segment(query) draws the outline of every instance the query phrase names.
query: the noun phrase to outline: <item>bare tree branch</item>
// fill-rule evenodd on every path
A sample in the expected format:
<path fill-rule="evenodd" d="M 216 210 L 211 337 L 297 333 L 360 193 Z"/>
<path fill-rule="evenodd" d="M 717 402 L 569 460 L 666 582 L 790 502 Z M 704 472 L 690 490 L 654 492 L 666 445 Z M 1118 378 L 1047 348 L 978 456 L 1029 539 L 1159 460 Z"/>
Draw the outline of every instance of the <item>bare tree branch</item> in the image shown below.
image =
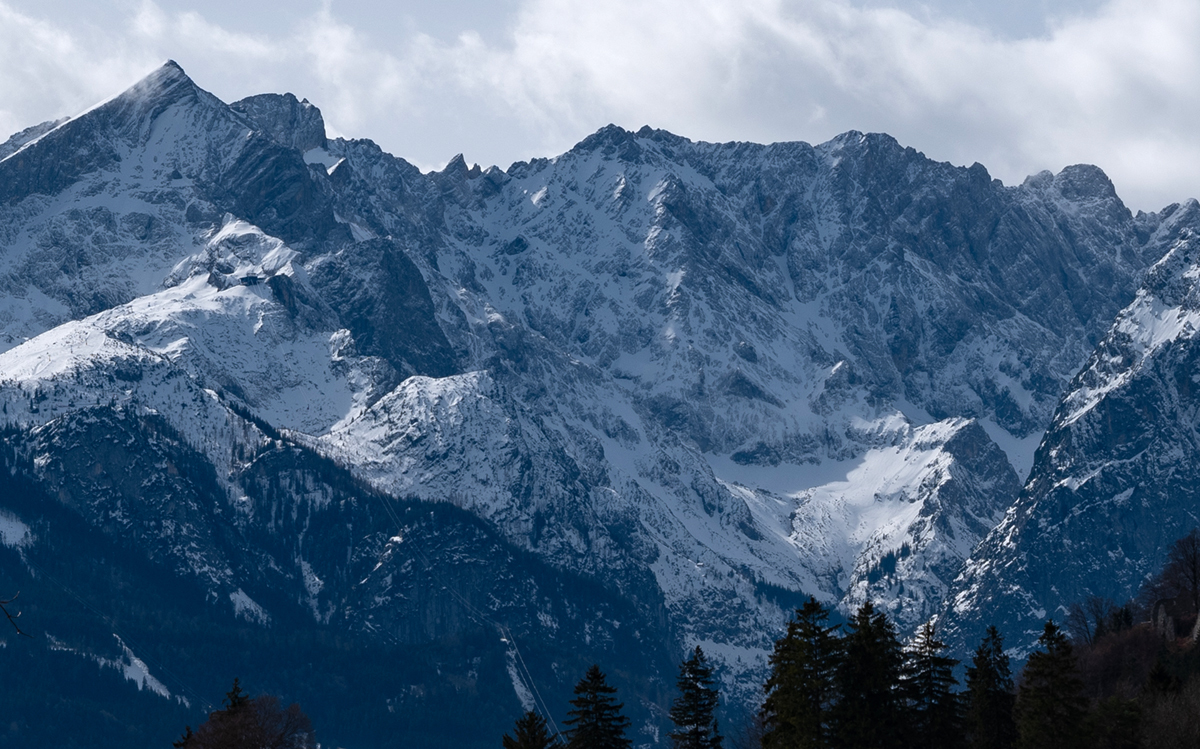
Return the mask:
<path fill-rule="evenodd" d="M 19 635 L 29 637 L 33 637 L 22 630 L 17 623 L 16 619 L 20 617 L 20 612 L 17 612 L 15 615 L 9 612 L 7 606 L 15 602 L 19 595 L 19 592 L 11 598 L 6 600 L 0 600 L 0 612 L 3 613 Z"/>

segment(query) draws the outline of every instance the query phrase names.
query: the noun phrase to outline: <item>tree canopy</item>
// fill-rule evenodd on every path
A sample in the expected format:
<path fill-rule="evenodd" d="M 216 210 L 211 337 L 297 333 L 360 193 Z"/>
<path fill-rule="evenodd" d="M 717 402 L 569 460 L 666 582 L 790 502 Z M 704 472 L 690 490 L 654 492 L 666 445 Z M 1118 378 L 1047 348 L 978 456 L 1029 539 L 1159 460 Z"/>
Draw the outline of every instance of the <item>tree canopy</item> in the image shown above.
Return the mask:
<path fill-rule="evenodd" d="M 966 670 L 966 694 L 967 702 L 965 720 L 966 731 L 975 749 L 1011 749 L 1016 739 L 1016 728 L 1013 718 L 1015 691 L 1008 658 L 1003 649 L 1003 638 L 994 625 L 989 627 Z"/>
<path fill-rule="evenodd" d="M 701 648 L 697 646 L 689 657 L 681 663 L 677 684 L 681 695 L 673 702 L 669 715 L 676 728 L 670 735 L 674 749 L 721 749 L 723 741 L 715 714 L 719 701 L 719 693 L 714 687 L 712 671 Z"/>
<path fill-rule="evenodd" d="M 549 749 L 560 746 L 558 738 L 550 733 L 546 720 L 535 711 L 530 710 L 524 713 L 522 717 L 515 724 L 513 736 L 505 735 L 502 740 L 503 749 Z"/>
<path fill-rule="evenodd" d="M 770 657 L 771 673 L 765 685 L 766 698 L 762 710 L 766 727 L 762 745 L 767 749 L 817 749 L 828 746 L 830 710 L 834 702 L 834 672 L 838 647 L 835 629 L 827 624 L 829 611 L 812 597 L 795 612 L 783 637 L 776 641 L 774 651 Z"/>
<path fill-rule="evenodd" d="M 605 676 L 594 663 L 574 688 L 575 698 L 571 700 L 572 709 L 568 711 L 570 717 L 563 722 L 569 727 L 567 749 L 627 749 L 632 744 L 624 734 L 629 725 L 629 719 L 621 714 L 623 703 L 618 703 L 615 698 L 616 688 L 608 685 Z"/>
<path fill-rule="evenodd" d="M 907 659 L 904 684 L 906 689 L 911 717 L 912 743 L 917 746 L 939 747 L 943 749 L 954 749 L 963 745 L 959 701 L 954 691 L 956 680 L 953 673 L 958 661 L 945 655 L 946 645 L 937 638 L 934 625 L 927 622 L 920 630 Z"/>
<path fill-rule="evenodd" d="M 846 633 L 841 642 L 841 653 L 835 673 L 835 682 L 839 699 L 832 712 L 832 734 L 836 746 L 858 749 L 889 749 L 903 747 L 907 741 L 908 724 L 901 684 L 904 656 L 892 622 L 869 601 L 864 603 L 848 624 Z"/>
<path fill-rule="evenodd" d="M 1039 649 L 1029 656 L 1016 702 L 1016 720 L 1018 731 L 1017 748 L 1022 749 L 1070 749 L 1085 746 L 1084 725 L 1086 705 L 1082 692 L 1083 685 L 1078 675 L 1074 651 L 1069 640 L 1053 621 L 1048 620 L 1038 641 Z"/>

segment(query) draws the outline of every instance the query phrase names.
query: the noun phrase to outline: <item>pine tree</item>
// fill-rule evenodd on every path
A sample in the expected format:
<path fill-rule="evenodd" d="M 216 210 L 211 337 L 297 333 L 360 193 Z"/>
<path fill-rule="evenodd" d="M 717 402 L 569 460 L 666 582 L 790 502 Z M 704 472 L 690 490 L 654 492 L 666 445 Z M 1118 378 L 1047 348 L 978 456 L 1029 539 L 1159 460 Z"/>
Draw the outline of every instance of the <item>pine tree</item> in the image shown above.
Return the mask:
<path fill-rule="evenodd" d="M 967 700 L 966 727 L 972 749 L 1011 749 L 1016 739 L 1016 727 L 1013 716 L 1015 695 L 1008 657 L 1003 650 L 1003 639 L 995 626 L 990 626 L 966 671 L 967 678 L 966 685 Z"/>
<path fill-rule="evenodd" d="M 938 640 L 933 624 L 927 622 L 920 630 L 913 648 L 909 651 L 905 671 L 905 684 L 911 715 L 911 740 L 915 746 L 955 749 L 963 745 L 959 704 L 954 688 L 957 684 L 953 671 L 958 661 L 944 655 L 946 644 Z"/>
<path fill-rule="evenodd" d="M 227 712 L 232 713 L 239 711 L 248 705 L 250 699 L 246 693 L 241 689 L 239 677 L 235 677 L 230 691 L 226 693 L 226 697 L 223 701 Z"/>
<path fill-rule="evenodd" d="M 1017 749 L 1071 749 L 1088 745 L 1084 735 L 1086 710 L 1081 681 L 1077 673 L 1075 656 L 1068 638 L 1051 620 L 1047 622 L 1038 643 L 1041 649 L 1031 654 L 1022 674 L 1022 680 L 1016 703 Z"/>
<path fill-rule="evenodd" d="M 841 640 L 841 655 L 834 675 L 839 700 L 832 712 L 832 733 L 834 746 L 850 749 L 890 749 L 906 746 L 908 735 L 901 680 L 904 662 L 903 653 L 893 626 L 882 612 L 877 612 L 868 600 L 849 622 L 846 635 Z"/>
<path fill-rule="evenodd" d="M 527 711 L 515 724 L 513 738 L 506 734 L 502 740 L 503 749 L 551 749 L 560 745 L 556 737 L 550 734 L 546 721 L 536 711 Z"/>
<path fill-rule="evenodd" d="M 822 749 L 829 746 L 829 712 L 834 700 L 834 673 L 838 643 L 833 631 L 837 628 L 826 625 L 830 613 L 811 597 L 795 614 L 784 637 L 776 641 L 774 651 L 770 658 L 771 674 L 764 688 L 767 694 L 762 711 L 766 729 L 762 742 L 764 749 Z"/>
<path fill-rule="evenodd" d="M 186 726 L 184 735 L 171 745 L 176 749 L 189 749 L 193 746 L 194 734 L 190 726 Z"/>
<path fill-rule="evenodd" d="M 573 709 L 567 712 L 571 717 L 563 722 L 570 727 L 567 749 L 628 749 L 632 743 L 624 735 L 630 721 L 620 713 L 624 703 L 616 703 L 614 695 L 617 690 L 606 683 L 605 676 L 596 665 L 592 665 L 574 689 L 575 698 L 571 702 Z"/>
<path fill-rule="evenodd" d="M 713 684 L 712 669 L 708 665 L 701 648 L 697 646 L 690 657 L 681 664 L 677 684 L 681 695 L 673 703 L 669 715 L 676 728 L 670 735 L 674 749 L 721 749 L 723 740 L 714 714 L 719 702 L 719 695 Z"/>

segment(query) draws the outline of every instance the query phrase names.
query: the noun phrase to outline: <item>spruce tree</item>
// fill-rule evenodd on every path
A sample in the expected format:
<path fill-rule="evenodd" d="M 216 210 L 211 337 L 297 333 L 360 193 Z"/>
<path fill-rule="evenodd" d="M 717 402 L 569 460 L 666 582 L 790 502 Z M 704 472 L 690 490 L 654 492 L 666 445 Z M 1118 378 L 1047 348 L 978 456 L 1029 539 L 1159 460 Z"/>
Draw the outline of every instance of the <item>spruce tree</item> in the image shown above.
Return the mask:
<path fill-rule="evenodd" d="M 241 689 L 239 677 L 235 677 L 230 691 L 226 693 L 226 697 L 223 701 L 226 711 L 230 713 L 238 712 L 243 709 L 249 704 L 250 700 L 249 696 Z"/>
<path fill-rule="evenodd" d="M 937 638 L 933 624 L 927 622 L 919 632 L 906 664 L 905 685 L 910 709 L 911 739 L 915 746 L 954 749 L 963 745 L 958 699 L 953 690 L 957 683 L 952 671 L 959 662 L 943 654 L 947 646 Z"/>
<path fill-rule="evenodd" d="M 681 663 L 677 684 L 681 695 L 673 703 L 669 715 L 676 728 L 670 735 L 674 749 L 720 749 L 723 740 L 714 714 L 719 702 L 719 693 L 713 686 L 712 668 L 708 665 L 701 648 L 697 646 L 690 657 Z"/>
<path fill-rule="evenodd" d="M 847 749 L 895 749 L 906 745 L 908 735 L 901 680 L 904 663 L 903 652 L 892 625 L 884 613 L 876 611 L 869 600 L 861 607 L 848 624 L 846 635 L 841 640 L 841 654 L 835 673 L 835 682 L 839 699 L 832 712 L 833 745 Z"/>
<path fill-rule="evenodd" d="M 829 728 L 830 710 L 834 701 L 834 673 L 838 643 L 834 634 L 835 628 L 827 625 L 829 611 L 811 597 L 794 615 L 784 636 L 776 641 L 774 652 L 770 657 L 771 673 L 764 687 L 767 695 L 762 710 L 766 729 L 762 742 L 764 749 L 823 749 L 829 746 Z"/>
<path fill-rule="evenodd" d="M 514 736 L 504 735 L 502 739 L 503 749 L 551 749 L 560 745 L 557 738 L 550 734 L 546 721 L 536 712 L 531 710 L 526 712 L 516 723 L 514 729 Z"/>
<path fill-rule="evenodd" d="M 1012 749 L 1016 739 L 1016 727 L 1013 716 L 1015 695 L 1008 657 L 1003 651 L 1003 639 L 995 626 L 989 626 L 986 634 L 974 654 L 971 665 L 966 669 L 966 727 L 972 749 Z"/>
<path fill-rule="evenodd" d="M 632 743 L 624 735 L 630 721 L 620 713 L 624 703 L 617 703 L 614 696 L 616 689 L 607 684 L 604 675 L 596 665 L 592 665 L 574 689 L 575 698 L 571 702 L 573 709 L 567 712 L 571 717 L 564 721 L 569 728 L 568 749 L 628 749 Z"/>
<path fill-rule="evenodd" d="M 1031 654 L 1022 673 L 1022 681 L 1016 701 L 1017 749 L 1071 749 L 1088 746 L 1084 733 L 1085 727 L 1086 705 L 1072 647 L 1067 637 L 1051 620 L 1047 622 L 1038 643 L 1041 649 Z"/>

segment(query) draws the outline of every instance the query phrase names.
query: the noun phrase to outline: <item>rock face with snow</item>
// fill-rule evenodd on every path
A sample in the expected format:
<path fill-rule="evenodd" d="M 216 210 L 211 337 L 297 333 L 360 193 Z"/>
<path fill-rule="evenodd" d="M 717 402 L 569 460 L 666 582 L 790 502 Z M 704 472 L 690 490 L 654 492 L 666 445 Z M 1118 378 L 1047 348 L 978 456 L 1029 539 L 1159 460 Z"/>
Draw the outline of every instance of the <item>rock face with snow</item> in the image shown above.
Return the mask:
<path fill-rule="evenodd" d="M 735 702 L 757 696 L 770 646 L 794 604 L 810 594 L 846 612 L 871 597 L 909 631 L 939 609 L 963 562 L 1011 506 L 1063 391 L 1150 268 L 1198 221 L 1190 210 L 1132 216 L 1098 168 L 1077 165 L 1006 188 L 980 167 L 939 164 L 883 135 L 848 133 L 822 145 L 699 144 L 662 131 L 604 128 L 559 157 L 482 170 L 459 159 L 428 175 L 367 141 L 327 139 L 317 108 L 290 95 L 259 95 L 228 106 L 201 90 L 171 62 L 128 91 L 75 118 L 21 132 L 0 148 L 0 388 L 9 473 L 95 534 L 187 585 L 220 616 L 265 633 L 284 619 L 315 633 L 344 628 L 366 650 L 486 636 L 476 663 L 461 660 L 453 699 L 466 699 L 473 679 L 503 679 L 495 713 L 538 702 L 537 683 L 568 689 L 571 641 L 623 665 L 645 740 L 655 737 L 674 656 L 699 643 L 715 660 Z M 15 554 L 32 561 L 47 532 L 33 509 L 0 506 L 32 533 Z M 414 705 L 449 676 L 434 668 L 407 676 Z"/>
<path fill-rule="evenodd" d="M 1171 249 L 1150 269 L 1134 301 L 1122 311 L 1081 372 L 1072 381 L 1039 448 L 1029 480 L 1004 519 L 975 552 L 953 589 L 942 618 L 958 641 L 975 641 L 991 621 L 1009 633 L 1009 644 L 1021 654 L 1030 650 L 1046 618 L 1064 619 L 1069 606 L 1094 594 L 1120 602 L 1136 596 L 1143 581 L 1160 569 L 1173 542 L 1196 526 L 1200 511 L 1197 428 L 1200 309 L 1200 239 L 1194 230 L 1200 207 L 1195 201 L 1165 211 L 1160 231 Z"/>

